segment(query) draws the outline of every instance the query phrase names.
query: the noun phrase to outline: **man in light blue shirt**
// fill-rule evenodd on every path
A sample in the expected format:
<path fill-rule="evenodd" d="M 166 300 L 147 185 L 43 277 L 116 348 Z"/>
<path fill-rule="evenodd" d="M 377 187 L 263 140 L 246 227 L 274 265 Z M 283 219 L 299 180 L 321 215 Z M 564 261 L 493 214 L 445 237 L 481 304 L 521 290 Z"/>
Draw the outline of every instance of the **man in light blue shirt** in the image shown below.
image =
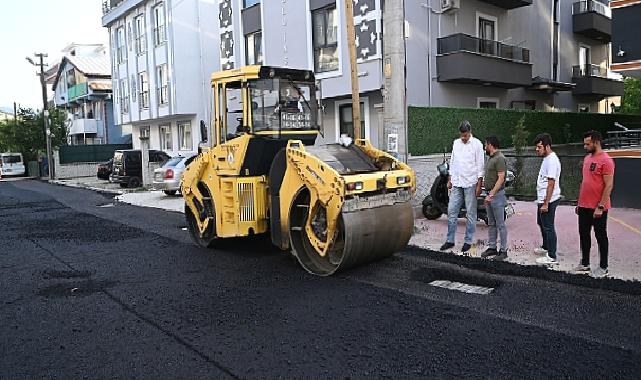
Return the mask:
<path fill-rule="evenodd" d="M 480 194 L 484 172 L 484 147 L 480 140 L 472 136 L 472 129 L 469 121 L 463 121 L 459 126 L 460 139 L 454 140 L 450 162 L 450 175 L 447 188 L 451 189 L 448 206 L 448 227 L 447 240 L 441 247 L 442 252 L 455 246 L 455 236 L 459 212 L 463 204 L 465 204 L 467 220 L 465 238 L 462 248 L 463 253 L 468 252 L 471 247 L 475 231 L 477 215 L 477 198 Z"/>

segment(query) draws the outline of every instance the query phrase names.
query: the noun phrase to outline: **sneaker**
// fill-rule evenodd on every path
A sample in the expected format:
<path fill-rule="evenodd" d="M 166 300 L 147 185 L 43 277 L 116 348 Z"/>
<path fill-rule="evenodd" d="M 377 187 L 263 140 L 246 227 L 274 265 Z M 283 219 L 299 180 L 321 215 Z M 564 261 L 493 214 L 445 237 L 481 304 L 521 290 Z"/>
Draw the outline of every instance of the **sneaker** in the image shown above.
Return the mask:
<path fill-rule="evenodd" d="M 486 258 L 490 256 L 494 256 L 498 254 L 498 250 L 497 252 L 496 248 L 488 248 L 488 249 L 484 251 L 481 255 L 482 258 Z"/>
<path fill-rule="evenodd" d="M 456 245 L 454 243 L 446 242 L 440 247 L 440 251 L 444 251 L 452 248 Z"/>
<path fill-rule="evenodd" d="M 498 261 L 502 261 L 506 260 L 508 256 L 507 251 L 499 251 L 497 255 L 492 258 L 492 260 Z"/>
<path fill-rule="evenodd" d="M 462 252 L 465 254 L 467 254 L 470 249 L 471 249 L 471 245 L 467 243 L 464 243 L 462 247 Z"/>
<path fill-rule="evenodd" d="M 608 276 L 608 269 L 606 268 L 601 268 L 599 267 L 592 271 L 592 276 L 595 278 L 603 278 L 607 276 Z"/>
<path fill-rule="evenodd" d="M 539 264 L 543 264 L 547 265 L 557 263 L 557 259 L 555 258 L 553 258 L 547 255 L 544 256 L 539 258 L 535 261 Z"/>
<path fill-rule="evenodd" d="M 545 249 L 541 247 L 538 247 L 534 249 L 534 253 L 538 255 L 547 255 L 548 251 Z"/>
<path fill-rule="evenodd" d="M 578 264 L 572 271 L 575 273 L 589 273 L 590 271 L 590 267 L 582 264 Z"/>

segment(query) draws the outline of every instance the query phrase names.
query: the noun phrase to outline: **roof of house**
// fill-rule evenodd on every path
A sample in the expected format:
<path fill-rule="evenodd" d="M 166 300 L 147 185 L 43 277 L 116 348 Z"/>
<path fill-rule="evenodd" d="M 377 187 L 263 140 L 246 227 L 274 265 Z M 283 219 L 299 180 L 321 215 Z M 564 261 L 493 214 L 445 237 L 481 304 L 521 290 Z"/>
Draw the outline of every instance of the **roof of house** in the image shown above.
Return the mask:
<path fill-rule="evenodd" d="M 93 56 L 89 57 L 81 56 L 75 56 L 63 57 L 56 76 L 52 86 L 55 92 L 58 81 L 67 62 L 71 64 L 78 70 L 88 77 L 111 77 L 111 70 L 108 56 L 104 55 L 105 56 Z"/>

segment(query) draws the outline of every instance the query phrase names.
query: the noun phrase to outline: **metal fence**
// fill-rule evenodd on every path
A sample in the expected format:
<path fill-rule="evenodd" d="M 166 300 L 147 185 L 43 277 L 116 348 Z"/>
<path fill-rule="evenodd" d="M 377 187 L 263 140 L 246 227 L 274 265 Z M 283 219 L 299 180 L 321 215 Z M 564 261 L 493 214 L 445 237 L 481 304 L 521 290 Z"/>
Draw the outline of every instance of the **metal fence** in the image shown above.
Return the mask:
<path fill-rule="evenodd" d="M 99 162 L 106 161 L 113 157 L 114 151 L 122 149 L 131 149 L 131 144 L 106 144 L 104 145 L 87 145 L 65 146 L 61 146 L 59 149 L 60 164 L 91 162 Z"/>
<path fill-rule="evenodd" d="M 506 189 L 507 194 L 523 200 L 534 199 L 536 196 L 536 185 L 539 171 L 543 158 L 529 154 L 525 155 L 505 154 L 508 164 L 508 169 L 513 171 L 516 177 L 515 182 L 510 188 Z M 582 179 L 582 169 L 584 154 L 557 154 L 561 164 L 561 173 L 560 184 L 563 200 L 571 202 L 578 200 L 579 187 Z"/>

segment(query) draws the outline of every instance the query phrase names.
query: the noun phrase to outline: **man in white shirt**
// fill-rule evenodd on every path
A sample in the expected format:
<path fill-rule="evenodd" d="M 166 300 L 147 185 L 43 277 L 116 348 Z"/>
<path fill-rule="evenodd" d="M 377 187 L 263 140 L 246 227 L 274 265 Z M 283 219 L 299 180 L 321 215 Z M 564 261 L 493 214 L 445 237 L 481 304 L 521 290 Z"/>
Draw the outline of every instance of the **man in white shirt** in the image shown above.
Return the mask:
<path fill-rule="evenodd" d="M 549 134 L 544 133 L 537 136 L 534 141 L 536 154 L 541 157 L 544 157 L 537 179 L 537 224 L 539 225 L 543 242 L 541 248 L 534 249 L 536 253 L 546 255 L 535 260 L 540 264 L 552 264 L 557 262 L 557 237 L 555 229 L 555 212 L 561 196 L 560 182 L 561 166 L 558 156 L 553 152 L 551 147 L 552 141 Z"/>
<path fill-rule="evenodd" d="M 441 247 L 442 252 L 455 246 L 455 238 L 458 216 L 464 202 L 467 220 L 465 238 L 462 248 L 463 254 L 470 250 L 475 231 L 477 215 L 477 198 L 480 194 L 484 172 L 484 147 L 480 140 L 472 136 L 470 122 L 464 121 L 459 125 L 460 139 L 454 140 L 450 162 L 450 175 L 447 188 L 451 189 L 448 206 L 448 230 L 446 242 Z"/>

